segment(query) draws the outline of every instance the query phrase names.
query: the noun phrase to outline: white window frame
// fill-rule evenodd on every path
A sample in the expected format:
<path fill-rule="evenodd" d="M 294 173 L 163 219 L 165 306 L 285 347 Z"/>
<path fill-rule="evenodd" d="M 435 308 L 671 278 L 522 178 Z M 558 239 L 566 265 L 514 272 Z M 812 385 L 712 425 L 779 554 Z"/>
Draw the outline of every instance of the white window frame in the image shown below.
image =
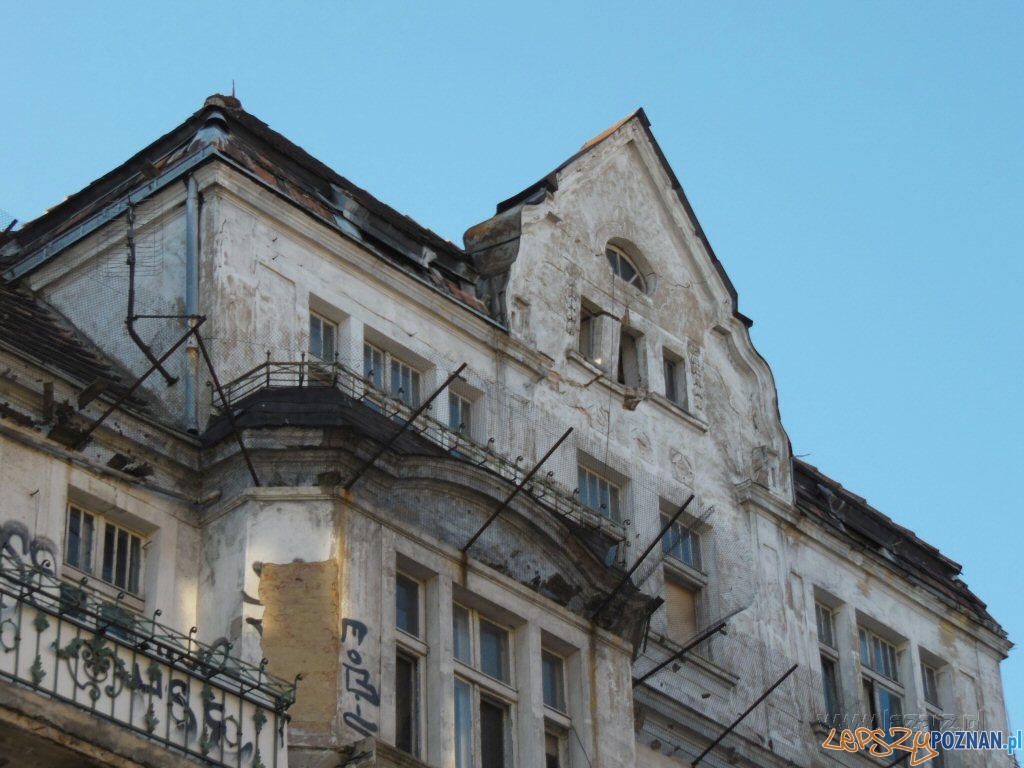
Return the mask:
<path fill-rule="evenodd" d="M 395 602 L 396 606 L 395 627 L 396 646 L 395 651 L 395 683 L 396 687 L 395 716 L 395 747 L 400 750 L 415 757 L 422 757 L 425 753 L 425 715 L 424 701 L 425 681 L 428 647 L 425 641 L 425 586 L 422 581 L 402 571 L 396 571 L 395 586 Z M 406 628 L 398 625 L 398 597 L 400 579 L 415 587 L 415 600 L 417 623 L 415 634 Z M 397 694 L 399 667 L 399 656 L 408 659 L 414 666 L 411 697 L 403 702 Z M 411 706 L 412 731 L 408 747 L 399 744 L 398 724 L 400 719 L 398 708 L 404 705 Z"/>
<path fill-rule="evenodd" d="M 453 600 L 452 645 L 454 674 L 453 691 L 456 706 L 454 743 L 456 768 L 510 768 L 515 764 L 516 706 L 519 698 L 514 685 L 514 629 L 494 620 L 476 609 Z M 482 765 L 481 701 L 504 710 L 502 743 L 504 766 Z M 494 677 L 484 671 L 481 650 L 481 631 L 484 623 L 505 632 L 505 653 L 507 665 L 507 681 Z M 470 729 L 468 749 L 468 763 L 464 763 L 465 747 L 460 749 L 459 733 L 458 688 L 461 684 L 468 691 L 470 711 L 469 716 Z M 468 661 L 455 655 L 455 617 L 458 610 L 465 611 L 470 646 Z"/>
<path fill-rule="evenodd" d="M 831 720 L 842 714 L 843 704 L 839 663 L 839 654 L 835 636 L 835 612 L 833 608 L 816 600 L 815 605 L 816 633 L 817 632 L 823 701 L 826 716 Z M 831 669 L 831 681 L 827 671 Z M 829 689 L 830 682 L 832 687 L 831 693 Z"/>
<path fill-rule="evenodd" d="M 400 401 L 410 408 L 415 408 L 422 404 L 424 372 L 401 357 L 368 341 L 364 341 L 363 350 L 363 378 L 379 393 Z M 403 368 L 408 371 L 411 393 L 397 392 L 393 386 L 395 376 L 403 377 Z M 380 360 L 380 365 L 376 365 L 376 360 Z"/>
<path fill-rule="evenodd" d="M 448 428 L 467 439 L 472 439 L 474 434 L 475 420 L 475 403 L 467 396 L 453 389 L 449 389 L 448 394 L 449 411 L 448 416 Z"/>
<path fill-rule="evenodd" d="M 620 523 L 624 519 L 623 508 L 624 484 L 620 484 L 600 471 L 593 468 L 582 462 L 578 462 L 577 467 L 578 495 L 580 503 L 586 508 L 607 519 Z"/>
<path fill-rule="evenodd" d="M 662 351 L 664 394 L 668 401 L 685 411 L 688 409 L 687 370 L 685 361 L 683 357 L 672 352 L 664 347 Z"/>
<path fill-rule="evenodd" d="M 627 254 L 621 247 L 608 243 L 605 247 L 605 254 L 614 275 L 643 293 L 647 294 L 647 282 L 643 273 L 633 257 Z"/>
<path fill-rule="evenodd" d="M 309 314 L 309 335 L 308 352 L 310 356 L 324 363 L 335 363 L 338 351 L 338 324 L 310 309 Z M 319 325 L 319 349 L 314 349 L 314 325 Z M 330 344 L 328 345 L 324 334 L 328 328 L 330 332 Z"/>
<path fill-rule="evenodd" d="M 117 590 L 140 600 L 144 598 L 145 553 L 149 543 L 148 537 L 136 530 L 85 504 L 70 500 L 66 508 L 63 554 L 63 561 L 66 575 L 72 578 L 80 574 L 92 580 L 91 585 L 102 591 Z M 82 531 L 87 517 L 92 524 L 91 541 L 82 541 Z M 72 536 L 73 520 L 77 516 L 78 528 L 76 553 L 72 554 Z M 126 551 L 121 547 L 127 547 L 124 563 L 124 577 L 118 577 L 118 554 Z M 108 529 L 112 530 L 113 542 L 113 552 L 109 552 Z M 108 553 L 111 560 L 110 578 L 105 578 Z"/>
<path fill-rule="evenodd" d="M 858 626 L 858 641 L 862 675 L 862 686 L 868 710 L 877 720 L 872 727 L 881 728 L 888 733 L 890 727 L 904 725 L 905 705 L 906 701 L 904 688 L 900 678 L 901 652 L 894 643 L 870 629 L 863 626 Z M 883 715 L 885 708 L 881 702 L 884 694 L 898 702 L 898 713 L 890 710 L 889 721 L 885 723 Z"/>
<path fill-rule="evenodd" d="M 662 537 L 662 550 L 664 555 L 700 573 L 704 573 L 700 533 L 692 527 L 688 527 L 677 519 Z M 663 529 L 673 515 L 662 511 L 660 515 L 660 524 Z M 688 548 L 690 555 L 689 559 L 685 556 Z"/>

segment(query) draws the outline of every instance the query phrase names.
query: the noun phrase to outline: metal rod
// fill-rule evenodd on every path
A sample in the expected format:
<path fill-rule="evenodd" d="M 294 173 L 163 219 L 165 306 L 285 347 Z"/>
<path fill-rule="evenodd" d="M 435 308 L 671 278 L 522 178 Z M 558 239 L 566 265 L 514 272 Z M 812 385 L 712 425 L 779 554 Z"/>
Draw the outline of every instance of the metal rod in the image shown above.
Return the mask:
<path fill-rule="evenodd" d="M 557 441 L 514 489 L 491 515 L 484 524 L 471 538 L 468 542 L 460 551 L 465 554 L 483 532 L 504 509 L 510 504 L 513 499 L 561 444 L 572 433 L 573 429 L 571 426 Z"/>
<path fill-rule="evenodd" d="M 642 684 L 649 678 L 680 658 L 702 642 L 718 632 L 722 631 L 728 621 L 724 619 L 711 626 L 703 630 L 693 639 L 679 651 L 674 654 L 643 675 L 642 677 L 633 679 L 633 687 Z"/>
<path fill-rule="evenodd" d="M 675 523 L 695 497 L 692 493 L 663 528 L 657 537 L 653 539 L 621 580 L 594 612 L 591 617 L 592 621 L 596 620 L 599 615 L 607 606 L 624 585 L 629 582 L 632 575 Z"/>
<path fill-rule="evenodd" d="M 194 334 L 197 344 L 209 371 L 215 387 L 221 399 L 225 414 L 250 473 L 256 488 L 261 486 L 257 473 L 242 439 L 233 415 L 231 407 L 227 402 L 223 391 L 209 355 L 197 327 Z"/>
<path fill-rule="evenodd" d="M 710 745 L 691 763 L 691 768 L 695 768 L 702 759 L 715 747 L 755 708 L 765 699 L 787 678 L 798 668 L 798 664 L 793 664 L 786 672 L 749 707 Z"/>
<path fill-rule="evenodd" d="M 425 411 L 441 392 L 445 390 L 454 379 L 458 377 L 468 364 L 462 363 L 456 371 L 452 373 L 438 389 L 415 410 L 396 433 L 388 440 L 380 446 L 370 459 L 363 464 L 352 478 L 343 486 L 346 491 L 350 490 L 360 478 L 377 460 L 403 433 L 415 420 L 419 415 Z"/>
<path fill-rule="evenodd" d="M 124 403 L 152 373 L 178 349 L 205 321 L 206 317 L 201 317 L 195 326 L 191 328 L 162 356 L 124 393 L 88 428 L 75 446 L 75 450 L 80 450 L 94 431 L 110 414 Z"/>

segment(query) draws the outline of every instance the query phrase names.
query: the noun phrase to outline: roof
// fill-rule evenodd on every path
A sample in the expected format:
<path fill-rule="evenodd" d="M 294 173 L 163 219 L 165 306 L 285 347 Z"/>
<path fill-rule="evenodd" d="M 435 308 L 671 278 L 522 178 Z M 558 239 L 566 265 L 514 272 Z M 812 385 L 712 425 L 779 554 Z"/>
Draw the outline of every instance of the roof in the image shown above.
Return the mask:
<path fill-rule="evenodd" d="M 0 282 L 0 348 L 8 349 L 48 368 L 61 371 L 84 385 L 99 382 L 99 387 L 116 397 L 127 390 L 127 377 L 120 373 L 117 365 L 107 357 L 52 308 L 26 290 L 12 287 Z"/>
<path fill-rule="evenodd" d="M 217 95 L 209 97 L 198 112 L 125 162 L 36 219 L 0 238 L 0 277 L 13 282 L 45 263 L 63 248 L 62 240 L 108 221 L 114 204 L 131 194 L 136 198 L 153 189 L 154 180 L 192 163 L 219 156 L 331 228 L 356 239 L 392 265 L 408 273 L 479 314 L 487 314 L 486 306 L 475 293 L 476 277 L 471 260 L 462 249 L 380 201 L 244 110 L 235 97 Z"/>
<path fill-rule="evenodd" d="M 738 293 L 714 251 L 678 179 L 651 130 L 651 125 L 643 108 L 639 109 L 586 142 L 581 149 L 539 180 L 513 196 L 499 203 L 496 207 L 496 214 L 500 214 L 526 201 L 542 190 L 553 193 L 558 190 L 558 177 L 564 169 L 623 128 L 634 120 L 638 121 L 670 182 L 672 188 L 693 224 L 695 233 L 706 251 L 731 298 L 733 314 L 748 327 L 753 326 L 753 321 L 738 311 Z"/>
<path fill-rule="evenodd" d="M 901 526 L 810 464 L 794 458 L 793 464 L 797 508 L 848 541 L 853 547 L 875 552 L 909 580 L 938 594 L 944 601 L 963 612 L 1001 637 L 1006 638 L 1007 634 L 987 610 L 986 604 L 977 597 L 959 577 L 963 567 L 920 538 L 912 531 Z"/>

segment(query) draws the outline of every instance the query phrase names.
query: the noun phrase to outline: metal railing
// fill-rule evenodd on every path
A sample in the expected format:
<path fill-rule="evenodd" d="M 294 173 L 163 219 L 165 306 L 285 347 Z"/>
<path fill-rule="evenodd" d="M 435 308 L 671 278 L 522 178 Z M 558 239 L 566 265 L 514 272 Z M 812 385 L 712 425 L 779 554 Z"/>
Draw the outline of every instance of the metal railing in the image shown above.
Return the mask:
<path fill-rule="evenodd" d="M 158 622 L 159 609 L 149 619 L 133 613 L 122 603 L 123 593 L 114 601 L 101 599 L 86 591 L 87 580 L 74 584 L 56 578 L 47 566 L 23 562 L 8 551 L 0 551 L 0 676 L 81 708 L 172 749 L 214 765 L 254 768 L 283 768 L 287 766 L 286 713 L 295 700 L 295 685 L 268 674 L 263 667 L 249 664 L 231 655 L 231 644 L 221 639 L 210 646 L 196 641 L 194 627 L 185 635 Z"/>
<path fill-rule="evenodd" d="M 407 419 L 414 412 L 414 407 L 377 386 L 374 382 L 341 363 L 306 359 L 304 355 L 299 361 L 275 361 L 268 359 L 225 385 L 223 389 L 228 408 L 259 390 L 302 387 L 334 388 L 390 418 Z M 485 468 L 513 483 L 518 483 L 531 468 L 523 465 L 523 456 L 511 458 L 500 453 L 493 437 L 484 446 L 426 412 L 417 417 L 413 426 L 416 432 L 441 448 L 454 458 Z M 555 480 L 552 471 L 533 479 L 523 491 L 559 517 L 568 517 L 589 528 L 602 528 L 615 539 L 624 539 L 623 527 L 579 502 L 578 491 L 569 491 Z M 215 414 L 223 413 L 223 408 L 214 392 L 212 406 Z"/>

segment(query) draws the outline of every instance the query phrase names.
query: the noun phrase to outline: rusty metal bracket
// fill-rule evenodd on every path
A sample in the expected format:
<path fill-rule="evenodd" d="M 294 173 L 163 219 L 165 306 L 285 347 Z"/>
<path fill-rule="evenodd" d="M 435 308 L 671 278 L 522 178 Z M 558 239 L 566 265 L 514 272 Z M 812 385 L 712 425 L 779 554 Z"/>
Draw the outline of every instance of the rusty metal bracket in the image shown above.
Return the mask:
<path fill-rule="evenodd" d="M 653 539 L 627 572 L 623 578 L 601 603 L 591 616 L 591 620 L 595 621 L 600 614 L 611 602 L 614 597 L 625 585 L 654 548 L 664 537 L 696 496 L 691 494 L 663 528 L 657 537 Z"/>
<path fill-rule="evenodd" d="M 74 446 L 74 450 L 80 450 L 86 443 L 93 432 L 109 417 L 112 412 L 120 407 L 125 401 L 131 397 L 141 384 L 169 358 L 205 321 L 206 317 L 200 317 L 195 325 L 186 332 L 178 341 L 150 366 L 144 374 L 127 390 L 94 422 L 88 428 Z"/>
<path fill-rule="evenodd" d="M 343 486 L 346 491 L 350 490 L 360 478 L 395 441 L 412 425 L 416 418 L 428 408 L 431 404 L 468 365 L 463 362 L 456 371 L 452 373 L 438 389 L 415 410 L 396 433 L 388 440 L 382 444 L 369 460 L 364 463 L 350 480 Z"/>
<path fill-rule="evenodd" d="M 480 529 L 475 533 L 460 551 L 465 554 L 483 532 L 494 520 L 511 502 L 514 498 L 532 478 L 545 462 L 574 430 L 570 427 L 555 443 L 523 479 L 490 516 Z"/>
<path fill-rule="evenodd" d="M 194 326 L 193 332 L 200 350 L 222 403 L 223 409 L 240 450 L 256 487 L 262 486 L 250 456 L 244 444 L 230 405 L 227 400 L 215 371 L 213 364 L 201 336 L 198 331 L 198 326 Z"/>
<path fill-rule="evenodd" d="M 793 664 L 785 673 L 754 702 L 735 720 L 727 727 L 725 731 L 702 752 L 691 764 L 691 768 L 696 768 L 702 759 L 730 733 L 734 730 L 736 726 L 798 668 L 799 664 Z"/>

